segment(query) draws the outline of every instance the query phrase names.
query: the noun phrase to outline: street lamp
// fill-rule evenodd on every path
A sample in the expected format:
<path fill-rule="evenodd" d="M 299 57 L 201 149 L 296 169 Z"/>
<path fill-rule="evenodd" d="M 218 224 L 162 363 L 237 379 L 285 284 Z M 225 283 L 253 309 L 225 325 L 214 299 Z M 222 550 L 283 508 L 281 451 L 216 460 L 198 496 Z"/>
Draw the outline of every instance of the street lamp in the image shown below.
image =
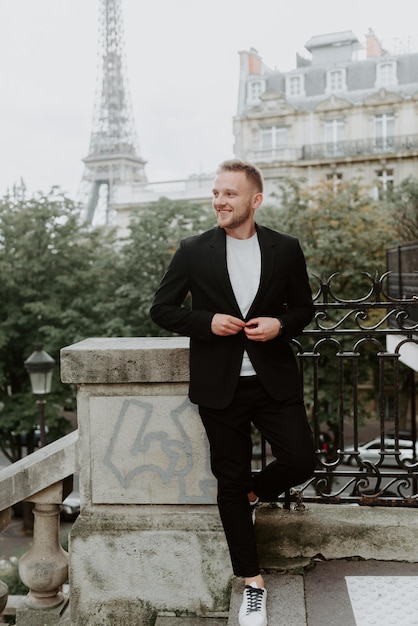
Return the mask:
<path fill-rule="evenodd" d="M 44 408 L 45 404 L 45 400 L 44 396 L 50 393 L 52 380 L 52 372 L 55 365 L 55 361 L 48 353 L 43 350 L 42 344 L 35 345 L 35 351 L 24 362 L 25 367 L 29 374 L 32 388 L 33 395 L 39 396 L 37 401 L 39 408 L 40 445 L 43 446 L 46 444 L 45 419 Z"/>

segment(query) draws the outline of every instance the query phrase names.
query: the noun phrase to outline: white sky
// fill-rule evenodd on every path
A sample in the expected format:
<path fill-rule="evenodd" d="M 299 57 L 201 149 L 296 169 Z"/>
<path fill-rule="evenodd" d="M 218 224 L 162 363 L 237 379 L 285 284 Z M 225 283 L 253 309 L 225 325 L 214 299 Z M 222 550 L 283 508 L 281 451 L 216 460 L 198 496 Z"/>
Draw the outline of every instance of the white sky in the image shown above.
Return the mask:
<path fill-rule="evenodd" d="M 256 47 L 267 66 L 285 71 L 295 68 L 296 51 L 305 52 L 304 45 L 311 36 L 350 29 L 362 40 L 370 26 L 381 40 L 399 37 L 402 41 L 417 37 L 418 4 L 413 0 L 355 0 L 348 2 L 325 0 L 122 0 L 125 29 L 125 45 L 131 96 L 141 154 L 147 162 L 146 173 L 150 181 L 184 178 L 193 173 L 213 171 L 219 162 L 233 155 L 232 118 L 236 111 L 239 69 L 238 51 Z M 22 177 L 30 191 L 48 191 L 52 185 L 60 185 L 70 196 L 75 197 L 83 171 L 82 159 L 88 152 L 96 84 L 98 41 L 98 0 L 0 0 L 0 196 Z"/>

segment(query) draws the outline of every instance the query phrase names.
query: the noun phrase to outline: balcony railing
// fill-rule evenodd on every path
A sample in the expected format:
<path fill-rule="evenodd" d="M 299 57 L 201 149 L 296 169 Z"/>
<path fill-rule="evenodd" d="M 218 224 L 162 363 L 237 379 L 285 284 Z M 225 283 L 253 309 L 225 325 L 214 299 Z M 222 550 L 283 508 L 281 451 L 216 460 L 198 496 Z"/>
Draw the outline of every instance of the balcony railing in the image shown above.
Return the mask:
<path fill-rule="evenodd" d="M 333 159 L 338 158 L 351 158 L 382 154 L 405 153 L 418 151 L 418 135 L 406 135 L 404 136 L 390 136 L 382 138 L 373 138 L 312 144 L 303 146 L 301 160 Z"/>
<path fill-rule="evenodd" d="M 258 163 L 276 161 L 286 162 L 316 160 L 329 160 L 371 156 L 418 152 L 418 135 L 406 135 L 404 136 L 391 136 L 379 138 L 372 138 L 310 144 L 299 146 L 285 146 L 278 148 L 249 151 L 246 155 L 247 159 Z"/>

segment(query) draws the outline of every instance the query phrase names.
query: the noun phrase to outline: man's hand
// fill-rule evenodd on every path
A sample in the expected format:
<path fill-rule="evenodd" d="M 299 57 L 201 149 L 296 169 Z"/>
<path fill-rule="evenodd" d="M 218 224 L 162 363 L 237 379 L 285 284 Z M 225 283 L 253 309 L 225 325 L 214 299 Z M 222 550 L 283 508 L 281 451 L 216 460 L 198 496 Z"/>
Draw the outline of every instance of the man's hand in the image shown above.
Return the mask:
<path fill-rule="evenodd" d="M 241 331 L 245 326 L 245 322 L 240 319 L 230 315 L 218 313 L 216 313 L 212 319 L 211 326 L 211 331 L 216 335 L 223 336 L 234 335 Z"/>
<path fill-rule="evenodd" d="M 248 339 L 255 341 L 266 342 L 278 336 L 281 324 L 277 318 L 265 317 L 260 317 L 249 320 L 245 325 L 244 331 Z"/>

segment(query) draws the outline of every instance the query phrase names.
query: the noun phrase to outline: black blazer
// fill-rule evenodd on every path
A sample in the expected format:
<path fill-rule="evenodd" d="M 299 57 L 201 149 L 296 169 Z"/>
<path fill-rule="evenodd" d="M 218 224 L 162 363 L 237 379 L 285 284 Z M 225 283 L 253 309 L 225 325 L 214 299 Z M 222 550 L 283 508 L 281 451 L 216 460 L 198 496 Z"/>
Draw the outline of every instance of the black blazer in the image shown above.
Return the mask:
<path fill-rule="evenodd" d="M 242 319 L 228 275 L 226 257 L 226 235 L 224 229 L 217 227 L 202 234 L 184 239 L 175 253 L 155 295 L 150 311 L 153 321 L 167 330 L 190 337 L 190 382 L 189 397 L 193 403 L 214 408 L 224 408 L 230 403 L 237 385 L 244 348 L 246 350 L 263 386 L 274 399 L 283 400 L 297 394 L 300 388 L 297 362 L 289 342 L 291 338 L 299 335 L 312 318 L 314 311 L 304 256 L 296 238 L 256 225 L 261 252 L 261 279 L 257 294 L 245 319 L 262 316 L 279 317 L 284 326 L 283 334 L 268 342 L 256 342 L 248 340 L 243 331 L 233 336 L 221 337 L 211 333 L 211 321 L 215 313 L 229 314 Z M 191 293 L 191 308 L 184 304 L 187 294 Z"/>

